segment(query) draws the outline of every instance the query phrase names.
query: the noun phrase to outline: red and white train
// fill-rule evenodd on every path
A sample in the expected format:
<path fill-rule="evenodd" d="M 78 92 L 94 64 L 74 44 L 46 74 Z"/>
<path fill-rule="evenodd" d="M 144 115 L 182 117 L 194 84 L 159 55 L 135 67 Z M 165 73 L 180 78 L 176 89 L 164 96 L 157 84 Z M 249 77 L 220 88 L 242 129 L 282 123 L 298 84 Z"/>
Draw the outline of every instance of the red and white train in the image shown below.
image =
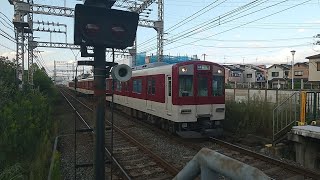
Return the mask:
<path fill-rule="evenodd" d="M 144 65 L 140 69 L 132 71 L 132 78 L 126 82 L 115 81 L 114 92 L 114 101 L 117 105 L 117 108 L 130 115 L 138 118 L 142 118 L 153 123 L 170 132 L 186 137 L 194 137 L 202 134 L 213 136 L 221 135 L 222 131 L 222 122 L 225 118 L 225 99 L 224 76 L 224 70 L 223 66 L 212 62 L 202 61 L 187 61 L 181 63 L 151 67 L 147 67 L 155 64 Z M 78 81 L 76 90 L 82 93 L 93 94 L 93 78 Z M 106 78 L 106 93 L 112 93 L 112 78 Z M 70 81 L 69 87 L 74 89 L 74 83 Z M 107 101 L 111 101 L 111 97 L 107 95 Z"/>

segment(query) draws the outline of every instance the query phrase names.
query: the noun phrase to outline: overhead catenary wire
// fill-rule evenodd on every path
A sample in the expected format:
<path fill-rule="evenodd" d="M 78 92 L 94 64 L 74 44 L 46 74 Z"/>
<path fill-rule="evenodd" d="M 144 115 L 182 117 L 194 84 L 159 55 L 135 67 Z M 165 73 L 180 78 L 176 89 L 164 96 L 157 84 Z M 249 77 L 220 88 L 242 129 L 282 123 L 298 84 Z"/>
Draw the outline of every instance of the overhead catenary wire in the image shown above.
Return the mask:
<path fill-rule="evenodd" d="M 14 28 L 14 26 L 13 26 L 11 21 L 8 17 L 8 15 L 7 17 L 4 13 L 0 12 L 0 15 L 4 16 L 6 18 L 4 18 L 0 16 L 0 20 L 1 18 L 9 27 Z"/>
<path fill-rule="evenodd" d="M 218 48 L 235 49 L 239 49 L 243 48 L 248 49 L 248 48 L 257 49 L 267 49 L 280 48 L 297 47 L 302 47 L 310 45 L 312 45 L 312 43 L 308 43 L 292 45 L 274 46 L 220 46 L 204 45 L 194 44 L 178 43 L 180 44 L 187 45 L 191 45 L 203 47 L 211 47 Z"/>
<path fill-rule="evenodd" d="M 0 46 L 1 46 L 9 50 L 11 50 L 15 52 L 16 50 L 13 49 L 6 46 L 2 44 L 0 44 Z"/>
<path fill-rule="evenodd" d="M 189 27 L 190 31 L 184 34 L 182 34 L 184 37 L 187 33 L 191 33 L 197 30 L 199 30 L 203 29 L 207 26 L 208 26 L 213 23 L 218 22 L 219 26 L 220 24 L 220 23 L 223 19 L 224 18 L 230 18 L 229 16 L 233 17 L 238 15 L 249 10 L 262 4 L 268 2 L 268 0 L 264 0 L 260 2 L 260 0 L 255 0 L 230 11 L 214 18 L 203 22 L 194 26 L 190 28 Z M 178 36 L 179 38 L 181 35 L 181 34 Z M 173 38 L 173 36 L 170 37 Z M 152 49 L 154 49 L 153 47 Z"/>
<path fill-rule="evenodd" d="M 175 38 L 166 44 L 170 44 L 172 43 L 180 40 L 186 38 L 184 37 L 189 37 L 196 34 L 206 31 L 213 28 L 213 27 L 220 26 L 220 25 L 228 23 L 241 18 L 245 17 L 249 15 L 251 15 L 258 12 L 262 12 L 261 11 L 275 6 L 288 1 L 289 0 L 284 0 L 280 2 L 260 9 L 254 11 L 240 16 L 241 17 L 237 17 L 225 22 L 222 22 L 219 18 L 219 22 L 216 24 L 211 25 L 204 28 L 197 28 L 196 30 L 200 29 L 200 31 L 195 32 L 195 30 L 193 30 L 189 32 L 179 36 Z M 264 1 L 259 4 L 254 7 L 256 7 L 261 4 L 266 2 L 268 1 Z M 230 19 L 230 17 L 229 16 L 226 20 Z M 235 16 L 234 14 L 231 18 Z M 236 14 L 238 15 L 239 14 L 241 13 Z M 251 7 L 250 9 L 252 9 Z"/>
<path fill-rule="evenodd" d="M 218 23 L 217 24 L 213 26 L 217 26 L 221 25 L 222 21 L 224 21 L 224 18 L 229 19 L 240 14 L 250 10 L 264 3 L 268 2 L 268 0 L 258 1 L 260 0 L 255 0 L 230 11 L 211 19 L 203 22 L 192 27 L 191 27 L 189 31 L 183 34 L 180 34 L 176 37 L 172 36 L 170 37 L 174 39 L 172 40 L 170 40 L 170 42 L 178 38 L 180 38 L 184 36 L 186 36 L 191 33 L 193 33 L 192 35 L 205 31 L 206 27 L 208 29 L 207 27 L 214 23 Z M 155 47 L 151 48 L 148 48 L 153 50 Z M 165 44 L 168 44 L 169 40 L 168 42 Z M 197 32 L 195 31 L 200 30 Z M 147 50 L 145 51 L 150 51 L 148 50 Z"/>
<path fill-rule="evenodd" d="M 17 43 L 15 41 L 6 35 L 2 34 L 1 32 L 0 35 L 5 38 L 14 43 Z"/>
<path fill-rule="evenodd" d="M 253 22 L 258 21 L 262 19 L 264 19 L 271 16 L 275 15 L 293 8 L 303 4 L 312 0 L 308 0 L 306 1 L 305 1 L 301 3 L 291 6 L 288 8 L 283 9 L 274 13 L 267 15 L 249 22 L 242 24 L 227 30 L 211 35 L 201 39 L 199 40 L 203 40 L 207 38 L 210 38 L 217 35 L 227 32 L 240 27 L 244 26 Z M 191 42 L 191 43 L 198 42 L 198 40 L 196 41 Z M 179 47 L 185 46 L 186 45 L 183 45 Z M 171 48 L 167 50 L 173 49 L 174 48 Z M 176 46 L 175 48 L 177 48 Z"/>
<path fill-rule="evenodd" d="M 227 42 L 267 42 L 282 41 L 286 41 L 297 40 L 310 39 L 314 37 L 309 36 L 311 37 L 295 37 L 287 38 L 271 39 L 243 39 L 239 40 L 223 39 L 212 39 L 208 38 L 203 40 L 202 38 L 187 37 L 190 39 L 195 39 L 199 40 L 200 39 L 204 41 L 210 41 Z"/>
<path fill-rule="evenodd" d="M 3 30 L 1 28 L 0 31 L 4 33 L 7 37 L 13 39 L 11 40 L 15 41 L 15 38 Z"/>
<path fill-rule="evenodd" d="M 218 6 L 222 3 L 228 1 L 226 0 L 225 0 L 217 5 L 208 9 L 204 12 L 203 13 L 202 11 L 209 7 L 218 1 L 220 0 L 217 0 L 204 7 L 198 11 L 184 19 L 180 21 L 176 24 L 172 26 L 166 30 L 165 29 L 165 33 L 171 32 L 172 31 L 184 25 L 185 24 L 181 24 L 187 21 L 190 21 L 197 17 L 198 17 L 207 12 Z M 156 39 L 157 36 L 155 36 L 139 44 L 139 46 L 141 46 L 155 39 Z M 202 12 L 202 13 L 198 15 L 196 14 L 200 13 L 201 12 Z M 198 16 L 195 16 L 196 15 Z M 191 18 L 193 19 L 190 19 Z"/>
<path fill-rule="evenodd" d="M 203 38 L 201 38 L 195 41 L 189 42 L 191 43 L 185 43 L 188 44 L 194 43 L 196 42 L 210 38 L 215 36 L 221 34 L 225 33 L 238 28 L 254 22 L 261 20 L 266 18 L 283 12 L 296 7 L 304 4 L 305 3 L 309 2 L 312 0 L 308 0 L 301 3 L 297 4 L 296 4 L 287 8 L 281 10 L 270 14 L 256 19 L 242 24 L 226 30 L 220 32 Z M 186 45 L 181 45 L 179 46 L 178 46 L 167 49 L 165 50 L 169 50 L 185 46 Z M 167 45 L 169 44 L 164 44 Z M 171 43 L 173 43 L 172 41 Z"/>

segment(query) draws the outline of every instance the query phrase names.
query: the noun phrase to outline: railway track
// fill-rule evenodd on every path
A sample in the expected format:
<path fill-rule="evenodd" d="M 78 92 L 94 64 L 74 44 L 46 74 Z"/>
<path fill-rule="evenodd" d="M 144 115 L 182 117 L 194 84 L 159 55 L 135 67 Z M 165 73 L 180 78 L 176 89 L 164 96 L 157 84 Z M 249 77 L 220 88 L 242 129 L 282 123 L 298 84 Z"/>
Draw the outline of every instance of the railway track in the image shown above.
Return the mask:
<path fill-rule="evenodd" d="M 124 178 L 129 179 L 172 179 L 178 172 L 177 168 L 173 166 L 154 153 L 149 148 L 145 146 L 133 137 L 125 132 L 120 128 L 114 125 L 114 140 L 112 143 L 110 140 L 111 132 L 111 128 L 106 128 L 106 147 L 105 149 L 109 158 L 111 158 L 113 163 L 119 168 Z M 71 106 L 75 109 L 75 107 L 81 105 L 86 111 L 92 112 L 93 110 L 88 106 L 76 98 L 65 90 L 60 89 L 65 98 Z M 77 111 L 78 115 L 83 122 L 87 128 L 93 129 L 93 120 L 91 123 L 89 119 L 83 118 L 89 113 L 81 113 Z M 77 105 L 73 106 L 72 101 Z M 66 97 L 67 96 L 71 97 L 71 100 Z M 111 144 L 113 144 L 113 149 L 111 148 Z M 105 121 L 110 124 L 112 122 Z"/>
<path fill-rule="evenodd" d="M 117 118 L 115 119 L 119 120 L 116 124 L 124 129 L 125 133 L 129 133 L 134 135 L 138 139 L 151 149 L 157 151 L 157 145 L 147 138 L 151 135 L 143 137 L 137 137 L 141 135 L 136 135 L 137 130 L 137 126 L 145 126 L 145 129 L 151 129 L 155 136 L 164 136 L 160 139 L 166 139 L 162 142 L 169 144 L 175 144 L 175 146 L 184 148 L 179 154 L 173 154 L 172 150 L 175 147 L 169 146 L 167 149 L 160 152 L 155 152 L 164 159 L 171 164 L 177 169 L 182 169 L 184 165 L 192 159 L 192 158 L 201 148 L 206 147 L 217 151 L 228 156 L 255 167 L 263 171 L 269 176 L 274 179 L 320 179 L 320 173 L 291 164 L 289 161 L 284 161 L 273 158 L 267 156 L 235 145 L 218 139 L 212 138 L 207 139 L 202 142 L 196 141 L 189 143 L 182 139 L 169 135 L 165 132 L 147 123 L 138 120 L 123 113 L 116 111 Z M 130 130 L 134 128 L 134 131 Z"/>
<path fill-rule="evenodd" d="M 312 170 L 308 169 L 292 164 L 289 162 L 285 162 L 250 150 L 230 143 L 225 141 L 220 140 L 212 137 L 210 137 L 209 142 L 217 144 L 223 148 L 218 150 L 220 152 L 228 156 L 250 165 L 255 167 L 261 170 L 270 177 L 274 179 L 309 179 L 307 180 L 313 179 L 315 180 L 320 179 L 320 173 Z"/>

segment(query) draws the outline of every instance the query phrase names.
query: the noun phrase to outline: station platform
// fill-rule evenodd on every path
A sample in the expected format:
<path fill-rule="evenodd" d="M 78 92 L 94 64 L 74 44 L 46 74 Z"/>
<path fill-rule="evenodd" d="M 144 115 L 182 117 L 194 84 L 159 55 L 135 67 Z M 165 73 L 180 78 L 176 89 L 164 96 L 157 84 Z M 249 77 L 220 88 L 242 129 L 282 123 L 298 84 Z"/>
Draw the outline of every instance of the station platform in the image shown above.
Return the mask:
<path fill-rule="evenodd" d="M 296 155 L 296 161 L 298 162 L 305 167 L 311 169 L 319 169 L 320 167 L 320 158 L 319 154 L 320 150 L 320 127 L 316 126 L 313 126 L 308 125 L 304 126 L 294 126 L 288 134 L 288 139 L 293 142 L 294 142 L 295 151 Z"/>
<path fill-rule="evenodd" d="M 305 137 L 313 138 L 316 139 L 320 139 L 320 127 L 318 126 L 313 126 L 307 125 L 305 126 L 294 126 L 291 131 L 291 133 Z"/>

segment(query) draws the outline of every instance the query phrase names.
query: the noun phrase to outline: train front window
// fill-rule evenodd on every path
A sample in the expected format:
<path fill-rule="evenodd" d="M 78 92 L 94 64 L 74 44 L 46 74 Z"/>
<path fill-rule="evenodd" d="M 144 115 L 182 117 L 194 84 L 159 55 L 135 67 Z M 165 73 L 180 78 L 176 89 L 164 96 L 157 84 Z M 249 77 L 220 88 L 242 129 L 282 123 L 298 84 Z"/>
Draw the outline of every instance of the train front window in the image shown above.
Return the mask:
<path fill-rule="evenodd" d="M 223 96 L 223 89 L 224 77 L 222 76 L 213 76 L 212 85 L 212 96 Z"/>
<path fill-rule="evenodd" d="M 208 96 L 208 79 L 207 77 L 203 77 L 199 76 L 198 79 L 198 96 Z"/>
<path fill-rule="evenodd" d="M 189 96 L 193 96 L 193 75 L 180 75 L 179 78 L 179 96 L 182 97 Z"/>

